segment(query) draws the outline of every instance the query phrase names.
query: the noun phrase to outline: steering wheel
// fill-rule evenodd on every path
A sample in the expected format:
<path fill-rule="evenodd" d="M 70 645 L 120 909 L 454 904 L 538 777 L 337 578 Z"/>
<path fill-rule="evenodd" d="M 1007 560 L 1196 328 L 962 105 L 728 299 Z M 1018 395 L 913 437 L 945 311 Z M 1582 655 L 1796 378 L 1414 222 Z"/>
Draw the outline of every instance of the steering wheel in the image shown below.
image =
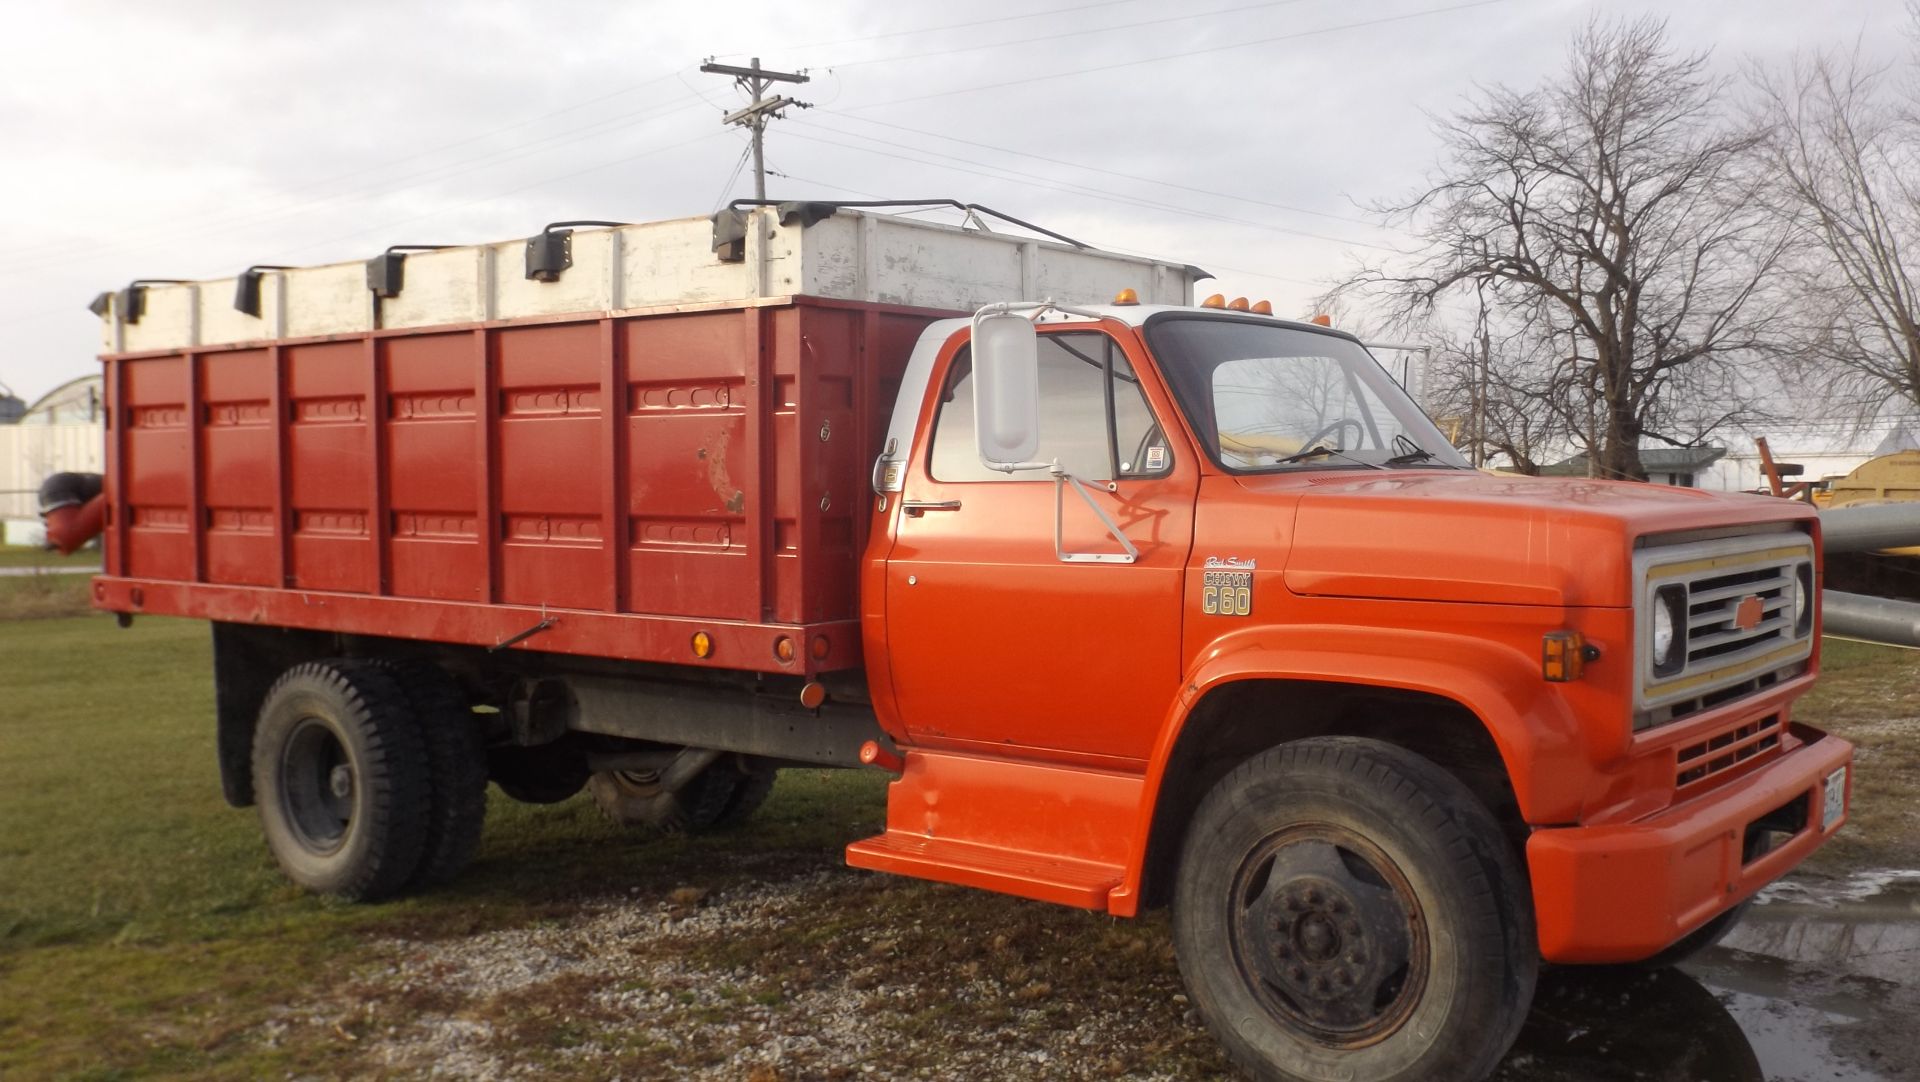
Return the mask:
<path fill-rule="evenodd" d="M 1301 451 L 1306 451 L 1315 447 L 1325 438 L 1341 432 L 1350 426 L 1356 435 L 1355 445 L 1364 442 L 1367 431 L 1359 420 L 1349 417 L 1342 417 L 1320 429 L 1301 444 Z M 1350 445 L 1335 443 L 1334 450 L 1346 450 L 1351 449 Z"/>

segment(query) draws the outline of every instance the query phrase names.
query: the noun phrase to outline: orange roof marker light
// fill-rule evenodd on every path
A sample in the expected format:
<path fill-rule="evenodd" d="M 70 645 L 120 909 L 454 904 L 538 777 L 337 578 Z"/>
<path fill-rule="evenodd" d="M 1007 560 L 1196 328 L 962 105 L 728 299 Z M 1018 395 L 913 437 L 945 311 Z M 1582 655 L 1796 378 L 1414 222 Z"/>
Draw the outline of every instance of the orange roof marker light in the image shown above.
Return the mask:
<path fill-rule="evenodd" d="M 1132 288 L 1124 288 L 1114 298 L 1112 303 L 1116 306 L 1135 306 L 1140 303 L 1137 292 Z"/>
<path fill-rule="evenodd" d="M 1264 315 L 1272 315 L 1272 306 L 1270 301 L 1264 299 L 1253 303 L 1250 309 L 1252 313 Z"/>
<path fill-rule="evenodd" d="M 1225 297 L 1221 294 L 1214 294 L 1205 299 L 1200 306 L 1204 308 L 1225 308 Z"/>
<path fill-rule="evenodd" d="M 1310 321 L 1312 324 L 1324 327 L 1331 327 L 1331 316 L 1325 313 L 1320 313 L 1311 317 Z"/>
<path fill-rule="evenodd" d="M 1247 297 L 1237 297 L 1227 305 L 1228 309 L 1236 311 L 1248 311 L 1250 306 Z"/>

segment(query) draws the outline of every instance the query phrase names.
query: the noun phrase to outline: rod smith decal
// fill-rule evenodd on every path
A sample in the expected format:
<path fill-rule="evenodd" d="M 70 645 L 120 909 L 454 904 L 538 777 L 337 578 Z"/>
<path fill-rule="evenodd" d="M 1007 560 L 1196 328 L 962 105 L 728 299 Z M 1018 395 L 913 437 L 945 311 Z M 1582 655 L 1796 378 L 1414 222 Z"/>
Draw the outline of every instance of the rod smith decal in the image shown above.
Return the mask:
<path fill-rule="evenodd" d="M 1236 616 L 1247 616 L 1251 614 L 1252 591 L 1252 572 L 1257 562 L 1251 558 L 1209 556 L 1204 560 L 1203 581 L 1201 600 L 1203 613 L 1211 615 Z"/>

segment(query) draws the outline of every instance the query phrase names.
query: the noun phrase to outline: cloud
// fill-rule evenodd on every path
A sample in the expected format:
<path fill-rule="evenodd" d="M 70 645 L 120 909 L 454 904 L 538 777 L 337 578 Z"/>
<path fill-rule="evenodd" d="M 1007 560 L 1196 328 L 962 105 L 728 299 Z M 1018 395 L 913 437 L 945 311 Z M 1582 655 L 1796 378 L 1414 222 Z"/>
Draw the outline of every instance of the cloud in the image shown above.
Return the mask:
<path fill-rule="evenodd" d="M 91 368 L 98 335 L 85 301 L 138 276 L 219 277 L 254 263 L 311 263 L 364 257 L 392 243 L 459 243 L 526 235 L 548 221 L 579 217 L 645 220 L 710 212 L 742 149 L 718 115 L 739 100 L 726 81 L 693 71 L 711 53 L 813 71 L 796 95 L 819 105 L 776 125 L 768 139 L 772 194 L 837 198 L 951 196 L 984 203 L 1101 245 L 1179 258 L 1218 272 L 1221 291 L 1273 298 L 1279 312 L 1302 312 L 1323 279 L 1345 267 L 1355 242 L 1392 244 L 1353 203 L 1411 189 L 1433 164 L 1427 111 L 1445 112 L 1478 82 L 1526 84 L 1559 67 L 1567 35 L 1592 10 L 1635 14 L 1637 4 L 1518 0 L 1458 9 L 1459 1 L 1207 0 L 1189 10 L 1143 0 L 985 0 L 980 5 L 546 2 L 231 4 L 210 0 L 132 5 L 95 0 L 14 10 L 0 52 L 0 376 L 28 397 Z M 1701 0 L 1673 13 L 1675 36 L 1733 63 L 1742 55 L 1782 56 L 1799 46 L 1894 38 L 1899 6 L 1878 1 Z"/>

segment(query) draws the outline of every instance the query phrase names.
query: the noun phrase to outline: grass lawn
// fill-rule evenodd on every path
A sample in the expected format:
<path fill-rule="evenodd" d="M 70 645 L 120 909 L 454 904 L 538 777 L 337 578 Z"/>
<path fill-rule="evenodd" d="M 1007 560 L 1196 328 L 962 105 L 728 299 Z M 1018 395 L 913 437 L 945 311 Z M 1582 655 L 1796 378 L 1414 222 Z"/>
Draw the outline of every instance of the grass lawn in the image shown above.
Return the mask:
<path fill-rule="evenodd" d="M 100 567 L 103 553 L 97 548 L 85 548 L 70 555 L 63 555 L 35 547 L 6 545 L 0 547 L 0 568 L 25 567 Z"/>
<path fill-rule="evenodd" d="M 823 880 L 804 919 L 737 928 L 663 948 L 644 934 L 621 940 L 623 951 L 685 950 L 688 962 L 740 974 L 738 986 L 680 992 L 649 1016 L 713 1026 L 732 1002 L 773 1012 L 814 984 L 840 979 L 860 988 L 936 987 L 909 1008 L 904 1039 L 937 1069 L 953 1048 L 928 1044 L 936 1027 L 955 1034 L 1001 1032 L 1028 1013 L 1071 1029 L 1146 1014 L 1160 1030 L 1111 1035 L 1114 1054 L 1146 1055 L 1123 1064 L 1203 1078 L 1221 1066 L 1209 1037 L 1185 1024 L 1161 916 L 1135 923 L 947 887 L 837 872 L 843 844 L 880 828 L 885 778 L 875 773 L 789 770 L 749 828 L 691 840 L 624 831 L 607 824 L 584 797 L 550 808 L 520 806 L 493 790 L 484 844 L 475 865 L 453 885 L 425 896 L 360 908 L 315 900 L 284 883 L 266 853 L 252 811 L 229 809 L 220 799 L 213 745 L 209 636 L 203 623 L 143 617 L 124 631 L 102 614 L 0 624 L 0 1078 L 355 1076 L 424 1072 L 423 1063 L 393 1064 L 372 1051 L 382 1033 L 439 1010 L 493 1019 L 524 1068 L 578 1074 L 585 1064 L 567 1059 L 595 999 L 576 980 L 461 1001 L 429 981 L 400 984 L 374 976 L 408 971 L 432 945 L 523 934 L 564 955 L 581 910 L 663 912 L 684 891 L 749 894 L 756 883 Z M 1828 642 L 1828 678 L 1800 715 L 1861 742 L 1854 827 L 1816 859 L 1818 871 L 1920 863 L 1915 844 L 1920 787 L 1920 653 Z M 592 1075 L 661 1076 L 727 1051 L 638 1035 L 595 1054 Z M 1010 988 L 1000 999 L 957 994 L 938 980 L 950 972 Z M 643 996 L 637 981 L 593 994 Z M 625 1032 L 630 1012 L 590 1032 Z M 789 1025 L 810 1026 L 797 1006 Z"/>
<path fill-rule="evenodd" d="M 880 828 L 884 779 L 876 774 L 789 770 L 750 830 L 693 840 L 635 834 L 607 824 L 583 796 L 556 808 L 519 805 L 494 790 L 482 852 L 459 882 L 427 896 L 363 908 L 322 902 L 286 884 L 267 855 L 252 811 L 228 808 L 220 797 L 213 743 L 209 634 L 204 623 L 144 617 L 124 631 L 103 614 L 0 624 L 0 901 L 0 1078 L 170 1076 L 244 1078 L 293 1070 L 355 1074 L 368 1070 L 332 1026 L 270 1046 L 236 1038 L 270 1024 L 282 1006 L 353 977 L 369 937 L 472 932 L 543 922 L 584 896 L 670 891 L 693 876 L 715 886 L 749 873 L 725 870 L 729 855 L 765 854 L 814 864 L 834 859 L 845 842 Z"/>

